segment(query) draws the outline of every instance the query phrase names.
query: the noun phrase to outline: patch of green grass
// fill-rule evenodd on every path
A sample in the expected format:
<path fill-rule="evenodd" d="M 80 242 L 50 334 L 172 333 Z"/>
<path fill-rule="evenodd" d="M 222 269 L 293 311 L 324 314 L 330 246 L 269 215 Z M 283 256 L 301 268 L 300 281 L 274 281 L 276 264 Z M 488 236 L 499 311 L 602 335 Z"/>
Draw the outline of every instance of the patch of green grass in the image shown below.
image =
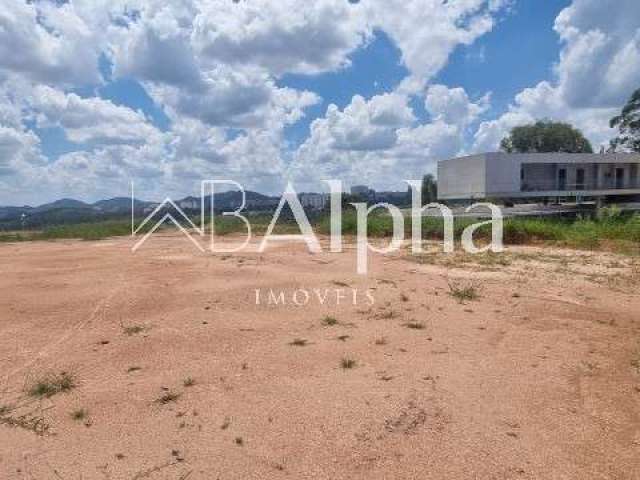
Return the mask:
<path fill-rule="evenodd" d="M 341 361 L 340 364 L 341 368 L 346 369 L 352 369 L 356 367 L 357 365 L 357 361 L 353 359 L 344 357 Z"/>
<path fill-rule="evenodd" d="M 449 294 L 456 299 L 461 303 L 468 301 L 473 301 L 478 299 L 479 295 L 478 288 L 473 284 L 469 284 L 463 285 L 456 283 L 449 283 Z"/>
<path fill-rule="evenodd" d="M 70 373 L 62 372 L 59 374 L 54 374 L 48 375 L 35 382 L 28 388 L 27 393 L 31 396 L 41 398 L 49 398 L 59 393 L 68 392 L 77 386 L 74 377 Z"/>
<path fill-rule="evenodd" d="M 322 320 L 322 324 L 326 326 L 334 326 L 338 324 L 339 322 L 335 317 L 329 316 L 325 316 Z"/>
<path fill-rule="evenodd" d="M 88 412 L 85 408 L 82 408 L 72 411 L 70 415 L 73 420 L 77 421 L 81 421 L 87 418 L 88 416 Z"/>

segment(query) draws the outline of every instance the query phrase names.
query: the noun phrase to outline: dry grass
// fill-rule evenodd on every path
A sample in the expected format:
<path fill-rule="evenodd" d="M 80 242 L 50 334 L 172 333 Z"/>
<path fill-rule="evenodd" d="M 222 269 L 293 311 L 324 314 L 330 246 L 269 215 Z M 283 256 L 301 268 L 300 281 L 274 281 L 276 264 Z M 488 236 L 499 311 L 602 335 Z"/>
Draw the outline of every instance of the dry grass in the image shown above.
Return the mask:
<path fill-rule="evenodd" d="M 73 389 L 77 386 L 73 375 L 67 372 L 62 372 L 59 374 L 50 374 L 38 380 L 27 389 L 27 393 L 32 397 L 45 398 L 49 398 L 59 393 L 67 392 Z"/>
<path fill-rule="evenodd" d="M 461 303 L 468 301 L 472 301 L 476 300 L 480 297 L 478 288 L 474 283 L 463 284 L 452 282 L 448 283 L 449 289 L 449 294 L 456 299 Z"/>

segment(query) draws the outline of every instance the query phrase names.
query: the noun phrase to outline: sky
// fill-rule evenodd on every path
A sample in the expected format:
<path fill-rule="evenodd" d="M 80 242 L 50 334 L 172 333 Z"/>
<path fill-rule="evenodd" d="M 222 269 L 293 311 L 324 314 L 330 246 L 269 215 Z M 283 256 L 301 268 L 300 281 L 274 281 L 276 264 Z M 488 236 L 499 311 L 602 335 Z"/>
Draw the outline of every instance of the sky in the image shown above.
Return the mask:
<path fill-rule="evenodd" d="M 438 160 L 479 152 L 495 151 L 511 128 L 540 119 L 567 121 L 581 129 L 597 149 L 616 135 L 607 124 L 640 85 L 640 2 L 635 0 L 245 0 L 0 0 L 0 205 L 38 204 L 65 197 L 89 201 L 128 195 L 133 180 L 139 197 L 152 200 L 197 194 L 201 180 L 228 179 L 263 193 L 280 194 L 288 181 L 299 191 L 326 191 L 326 179 L 339 179 L 344 187 L 363 183 L 378 190 L 407 190 L 405 181 L 435 172 Z"/>

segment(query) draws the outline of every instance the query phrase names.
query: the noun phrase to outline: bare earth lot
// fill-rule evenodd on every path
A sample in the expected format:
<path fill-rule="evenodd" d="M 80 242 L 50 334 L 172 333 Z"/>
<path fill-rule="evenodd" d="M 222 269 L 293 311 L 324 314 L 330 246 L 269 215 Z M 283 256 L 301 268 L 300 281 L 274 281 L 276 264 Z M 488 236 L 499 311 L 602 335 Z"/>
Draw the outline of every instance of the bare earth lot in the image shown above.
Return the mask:
<path fill-rule="evenodd" d="M 159 235 L 133 255 L 129 238 L 95 242 L 67 241 L 0 245 L 0 478 L 5 479 L 336 479 L 640 479 L 640 272 L 637 260 L 610 255 L 522 248 L 497 257 L 427 255 L 416 258 L 407 253 L 372 257 L 369 276 L 356 276 L 354 250 L 310 255 L 302 244 L 276 245 L 263 254 L 202 255 L 180 236 Z M 38 382 L 65 377 L 73 380 L 60 391 L 34 390 Z M 472 288 L 479 298 L 462 301 L 451 295 L 451 286 Z M 300 288 L 311 292 L 308 306 L 294 306 L 290 295 Z M 287 305 L 268 305 L 268 289 L 287 292 Z M 323 306 L 313 290 L 328 294 Z M 351 289 L 358 289 L 358 305 L 353 305 Z M 257 306 L 255 288 L 262 288 L 261 304 Z M 337 305 L 337 289 L 348 293 Z M 368 288 L 376 303 L 371 306 L 365 294 Z"/>

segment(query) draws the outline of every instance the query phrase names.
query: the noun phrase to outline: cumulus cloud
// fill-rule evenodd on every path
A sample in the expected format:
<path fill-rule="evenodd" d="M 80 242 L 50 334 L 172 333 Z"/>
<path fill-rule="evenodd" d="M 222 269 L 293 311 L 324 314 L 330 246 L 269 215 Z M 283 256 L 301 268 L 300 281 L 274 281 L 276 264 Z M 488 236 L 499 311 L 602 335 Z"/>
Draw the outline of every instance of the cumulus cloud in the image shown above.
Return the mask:
<path fill-rule="evenodd" d="M 137 143 L 149 141 L 150 136 L 159 135 L 157 129 L 150 124 L 143 113 L 131 109 L 127 107 L 115 105 L 110 101 L 99 98 L 83 98 L 74 93 L 66 94 L 61 91 L 45 86 L 36 86 L 30 99 L 30 105 L 36 112 L 37 123 L 40 128 L 55 126 L 61 127 L 70 141 L 78 143 L 96 142 L 103 143 Z"/>
<path fill-rule="evenodd" d="M 100 44 L 93 29 L 77 13 L 71 3 L 5 1 L 0 9 L 0 70 L 20 73 L 32 80 L 49 84 L 61 84 L 68 85 L 99 82 L 101 78 L 98 67 Z"/>
<path fill-rule="evenodd" d="M 372 23 L 390 36 L 401 50 L 403 62 L 412 74 L 404 80 L 400 89 L 407 93 L 416 93 L 445 66 L 451 53 L 460 45 L 470 45 L 480 36 L 492 30 L 495 24 L 495 15 L 510 2 L 500 0 L 488 2 L 484 0 L 467 0 L 452 2 L 443 2 L 439 0 L 387 0 L 383 2 L 371 2 L 367 4 Z"/>
<path fill-rule="evenodd" d="M 569 122 L 581 129 L 594 145 L 606 145 L 615 134 L 608 126 L 609 119 L 619 112 L 623 104 L 640 83 L 640 3 L 634 0 L 621 0 L 612 7 L 611 3 L 600 0 L 575 0 L 557 16 L 554 27 L 562 43 L 559 60 L 554 69 L 556 78 L 552 81 L 544 81 L 519 93 L 507 112 L 499 118 L 481 124 L 475 136 L 474 150 L 492 150 L 497 148 L 500 141 L 514 126 L 544 118 Z"/>
<path fill-rule="evenodd" d="M 470 101 L 462 89 L 452 91 L 446 88 L 434 88 L 429 94 L 428 102 L 439 114 L 431 123 L 420 124 L 409 104 L 410 97 L 396 93 L 374 96 L 368 101 L 360 96 L 355 96 L 347 107 L 340 111 L 336 105 L 330 105 L 324 117 L 313 122 L 310 136 L 295 154 L 296 165 L 300 170 L 297 180 L 303 183 L 307 178 L 324 179 L 342 179 L 347 182 L 360 183 L 365 181 L 378 188 L 402 188 L 402 179 L 421 178 L 425 171 L 433 170 L 434 161 L 457 154 L 462 148 L 464 141 L 464 127 L 482 109 Z M 463 110 L 457 102 L 449 102 L 450 98 L 467 99 L 465 120 L 457 115 Z"/>

